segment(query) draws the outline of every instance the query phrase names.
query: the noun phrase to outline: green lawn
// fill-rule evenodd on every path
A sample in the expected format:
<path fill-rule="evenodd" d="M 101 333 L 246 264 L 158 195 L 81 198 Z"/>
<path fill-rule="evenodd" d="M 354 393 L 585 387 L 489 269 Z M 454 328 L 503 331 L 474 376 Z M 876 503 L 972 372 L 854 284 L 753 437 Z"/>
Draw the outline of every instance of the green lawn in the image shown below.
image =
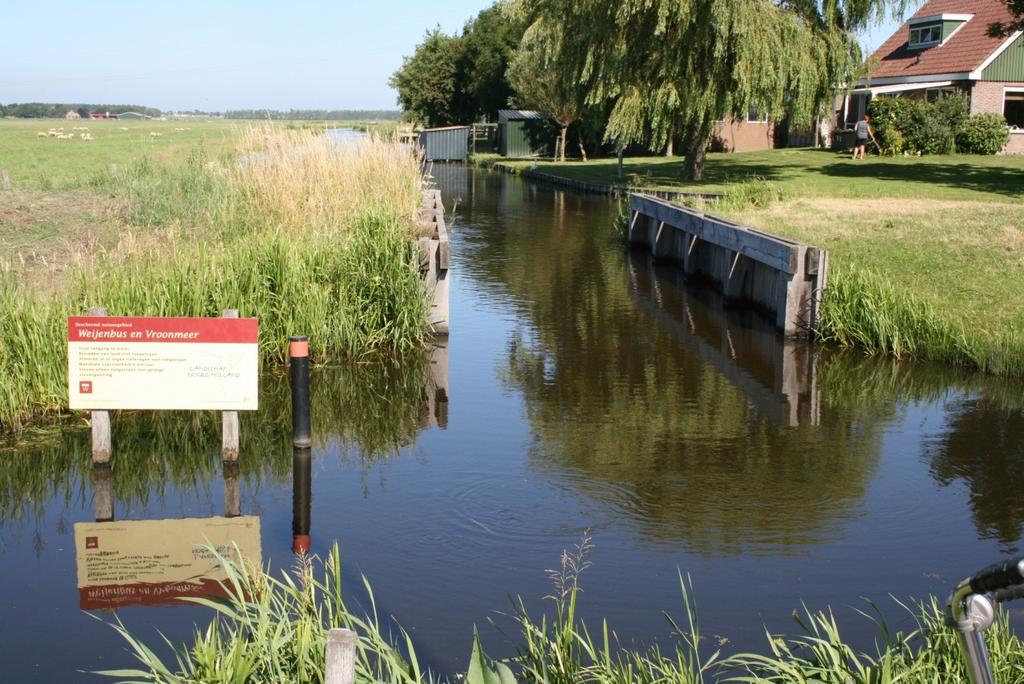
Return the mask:
<path fill-rule="evenodd" d="M 1024 201 L 1024 156 L 988 156 L 960 155 L 900 158 L 873 157 L 855 162 L 846 154 L 814 149 L 787 149 L 733 154 L 713 153 L 708 155 L 705 177 L 699 184 L 683 181 L 683 160 L 678 157 L 645 157 L 624 159 L 624 179 L 618 179 L 616 159 L 601 159 L 561 163 L 542 161 L 536 162 L 536 171 L 581 181 L 609 184 L 626 184 L 637 187 L 703 192 L 723 192 L 728 185 L 757 177 L 776 183 L 793 197 L 869 197 L 938 198 L 948 200 L 979 200 Z M 531 168 L 535 163 L 532 159 L 501 162 L 515 169 Z"/>

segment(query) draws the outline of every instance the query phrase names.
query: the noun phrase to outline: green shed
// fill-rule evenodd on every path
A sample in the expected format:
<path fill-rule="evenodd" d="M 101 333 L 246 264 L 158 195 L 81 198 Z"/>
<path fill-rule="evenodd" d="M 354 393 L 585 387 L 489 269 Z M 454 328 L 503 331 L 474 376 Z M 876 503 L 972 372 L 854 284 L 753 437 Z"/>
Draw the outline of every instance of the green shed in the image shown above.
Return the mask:
<path fill-rule="evenodd" d="M 548 156 L 552 154 L 554 140 L 557 135 L 552 124 L 552 119 L 547 113 L 527 110 L 498 110 L 498 121 L 499 152 L 503 156 L 511 158 L 523 158 Z"/>

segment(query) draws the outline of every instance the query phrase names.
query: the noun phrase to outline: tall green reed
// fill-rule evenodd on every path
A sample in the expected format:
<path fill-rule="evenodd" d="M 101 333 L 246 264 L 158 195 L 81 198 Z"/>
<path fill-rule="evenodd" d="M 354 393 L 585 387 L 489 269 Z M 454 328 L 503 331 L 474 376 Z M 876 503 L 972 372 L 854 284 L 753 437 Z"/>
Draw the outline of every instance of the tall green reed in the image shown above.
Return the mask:
<path fill-rule="evenodd" d="M 857 347 L 869 354 L 887 354 L 899 358 L 917 358 L 937 361 L 997 375 L 1017 377 L 1024 375 L 1024 335 L 1014 330 L 997 333 L 976 329 L 948 320 L 934 307 L 921 299 L 906 293 L 880 274 L 853 265 L 834 269 L 823 298 L 820 327 L 817 334 L 822 341 L 844 347 Z"/>
<path fill-rule="evenodd" d="M 210 609 L 215 617 L 205 629 L 196 629 L 192 646 L 184 647 L 167 642 L 174 651 L 174 663 L 168 664 L 126 628 L 118 618 L 113 625 L 129 645 L 142 668 L 109 670 L 96 673 L 136 682 L 241 684 L 251 682 L 323 682 L 327 628 L 344 627 L 357 633 L 356 666 L 357 681 L 408 684 L 432 681 L 429 675 L 419 664 L 409 635 L 398 627 L 394 629 L 379 617 L 372 590 L 364 580 L 370 607 L 362 616 L 350 610 L 343 597 L 340 553 L 336 544 L 322 563 L 300 556 L 293 571 L 274 576 L 260 568 L 216 554 L 227 578 L 221 583 L 226 591 L 227 600 L 186 599 Z"/>

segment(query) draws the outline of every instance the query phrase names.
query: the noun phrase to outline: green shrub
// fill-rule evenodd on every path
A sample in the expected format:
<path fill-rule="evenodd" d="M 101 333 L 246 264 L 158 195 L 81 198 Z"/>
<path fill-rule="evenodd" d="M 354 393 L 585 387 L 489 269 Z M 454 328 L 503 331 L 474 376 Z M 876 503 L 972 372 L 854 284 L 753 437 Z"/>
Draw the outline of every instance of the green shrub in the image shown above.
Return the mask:
<path fill-rule="evenodd" d="M 883 153 L 890 154 L 896 156 L 908 150 L 908 140 L 905 131 L 910 128 L 910 121 L 912 101 L 901 98 L 875 98 L 869 106 L 869 113 L 872 118 L 871 124 Z"/>
<path fill-rule="evenodd" d="M 897 155 L 902 153 L 949 154 L 955 150 L 955 136 L 958 129 L 967 118 L 970 103 L 964 94 L 956 93 L 943 97 L 935 103 L 898 97 L 894 98 L 884 97 L 874 99 L 869 106 L 873 129 L 883 153 Z"/>
<path fill-rule="evenodd" d="M 965 153 L 992 155 L 1001 151 L 1009 141 L 1009 133 L 1004 116 L 994 113 L 976 114 L 966 119 L 958 130 L 956 137 L 956 142 L 958 150 Z"/>
<path fill-rule="evenodd" d="M 910 130 L 905 132 L 911 149 L 929 155 L 953 153 L 955 146 L 955 140 L 951 122 L 945 118 L 938 105 L 924 101 L 913 101 L 910 113 Z"/>
<path fill-rule="evenodd" d="M 970 97 L 965 93 L 957 90 L 956 92 L 944 94 L 933 104 L 939 115 L 948 125 L 955 134 L 960 128 L 970 115 Z"/>

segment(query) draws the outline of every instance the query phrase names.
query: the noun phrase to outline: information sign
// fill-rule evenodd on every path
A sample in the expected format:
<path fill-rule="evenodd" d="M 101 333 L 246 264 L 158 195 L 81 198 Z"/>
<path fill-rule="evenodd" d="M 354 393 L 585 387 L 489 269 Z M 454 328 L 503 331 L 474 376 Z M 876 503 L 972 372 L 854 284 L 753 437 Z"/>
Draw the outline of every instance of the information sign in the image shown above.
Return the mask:
<path fill-rule="evenodd" d="M 223 411 L 256 410 L 258 401 L 258 319 L 204 318 L 156 318 L 84 316 L 68 318 L 69 407 L 73 409 L 219 410 Z"/>

